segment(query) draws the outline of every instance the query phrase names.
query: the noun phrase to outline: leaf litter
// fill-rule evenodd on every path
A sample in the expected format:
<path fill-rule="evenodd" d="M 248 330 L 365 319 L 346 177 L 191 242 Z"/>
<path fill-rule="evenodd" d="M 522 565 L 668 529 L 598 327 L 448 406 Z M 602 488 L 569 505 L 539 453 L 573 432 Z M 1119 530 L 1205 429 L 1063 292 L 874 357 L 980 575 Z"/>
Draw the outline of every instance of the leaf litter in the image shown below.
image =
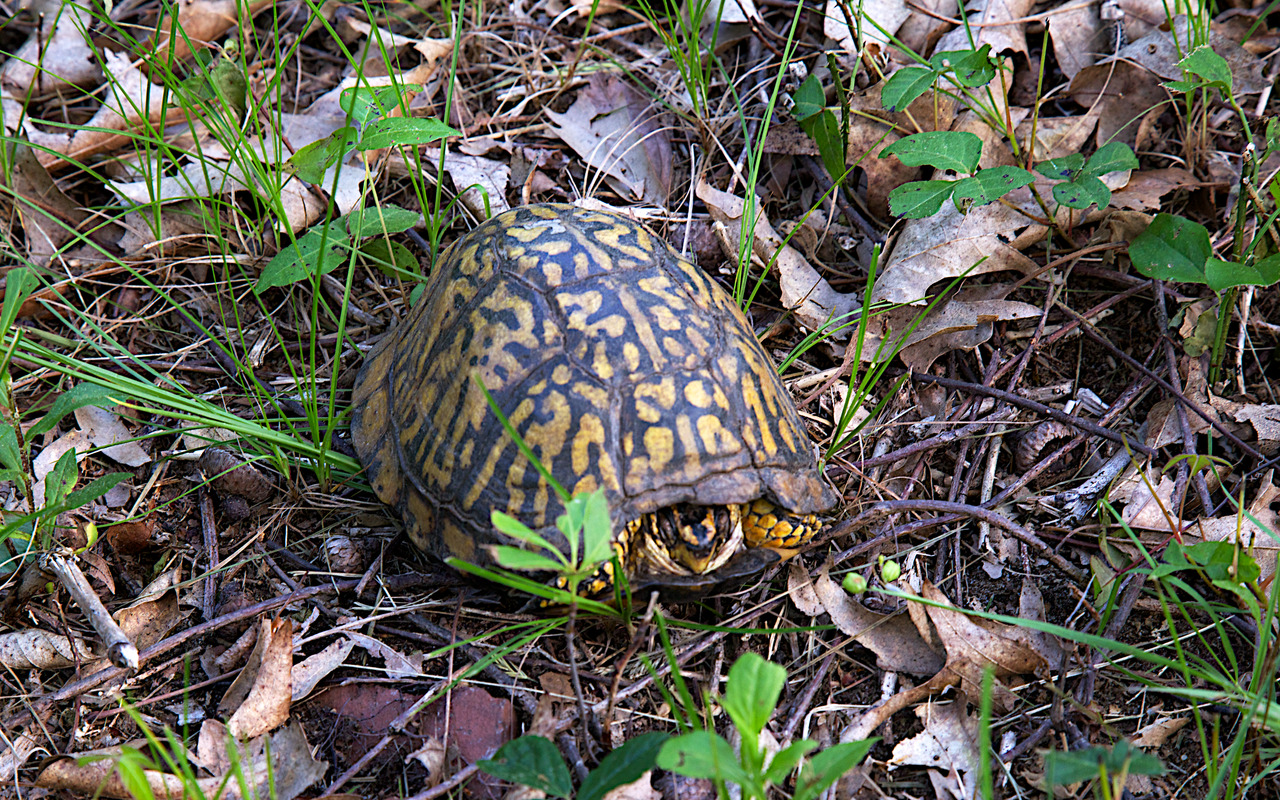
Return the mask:
<path fill-rule="evenodd" d="M 1082 637 L 1104 634 L 1131 646 L 1157 603 L 1143 596 L 1099 627 L 1107 591 L 1174 546 L 1187 581 L 1248 608 L 1273 596 L 1277 523 L 1270 461 L 1280 445 L 1274 365 L 1280 297 L 1267 279 L 1280 244 L 1259 222 L 1275 209 L 1272 85 L 1277 35 L 1251 11 L 1169 19 L 1161 3 L 970 3 L 966 29 L 953 2 L 865 4 L 861 40 L 844 3 L 828 1 L 791 64 L 780 63 L 791 8 L 728 2 L 721 23 L 687 27 L 684 36 L 719 37 L 713 72 L 678 54 L 680 14 L 648 21 L 617 4 L 484 5 L 454 32 L 424 11 L 326 4 L 324 32 L 268 3 L 184 2 L 174 18 L 130 4 L 101 16 L 78 5 L 42 0 L 17 16 L 0 47 L 7 261 L 46 270 L 46 286 L 15 310 L 5 423 L 6 511 L 15 516 L 45 506 L 44 477 L 75 450 L 77 488 L 122 467 L 130 479 L 51 517 L 55 543 L 71 547 L 145 660 L 136 676 L 110 666 L 75 610 L 49 593 L 18 526 L 0 536 L 5 616 L 0 656 L 24 702 L 1 708 L 0 779 L 77 793 L 129 796 L 112 764 L 143 752 L 142 778 L 160 795 L 183 790 L 153 744 L 126 750 L 126 738 L 184 722 L 169 700 L 193 682 L 209 714 L 183 752 L 207 790 L 240 770 L 250 788 L 288 798 L 321 788 L 383 796 L 375 781 L 409 765 L 408 791 L 501 793 L 473 767 L 514 736 L 517 718 L 596 765 L 601 751 L 645 730 L 671 729 L 670 664 L 648 621 L 632 632 L 580 620 L 573 645 L 556 633 L 498 652 L 505 626 L 530 620 L 494 587 L 472 585 L 411 554 L 358 478 L 340 424 L 357 354 L 413 302 L 413 275 L 470 223 L 521 202 L 573 200 L 632 212 L 679 247 L 705 233 L 694 258 L 725 282 L 744 253 L 752 323 L 793 384 L 819 447 L 841 440 L 846 401 L 874 368 L 857 449 L 828 453 L 827 472 L 846 499 L 820 542 L 762 581 L 700 608 L 668 600 L 659 613 L 714 624 L 707 630 L 669 628 L 681 676 L 714 691 L 734 657 L 751 648 L 786 663 L 791 680 L 769 736 L 784 748 L 815 723 L 829 739 L 886 738 L 846 783 L 898 781 L 912 796 L 973 797 L 983 670 L 993 671 L 1000 747 L 1015 760 L 1001 791 L 1039 791 L 1040 747 L 1109 745 L 1124 734 L 1176 767 L 1193 708 L 1177 700 L 1131 714 L 1127 678 Z M 370 237 L 344 233 L 313 295 L 304 257 L 290 280 L 261 283 L 265 263 L 323 221 L 394 205 L 417 221 Z M 1214 258 L 1253 272 L 1204 265 L 1205 281 L 1161 282 L 1127 248 L 1162 212 L 1202 227 Z M 1030 500 L 1081 483 L 1127 447 L 1135 460 L 1074 530 L 1055 530 Z M 33 441 L 17 438 L 69 382 L 137 378 L 122 407 L 85 406 Z M 1052 418 L 1081 433 L 1086 454 L 1064 473 L 1049 446 L 1015 469 L 1003 433 Z M 966 131 L 982 146 L 975 164 L 907 163 L 911 135 Z M 785 105 L 807 77 L 818 81 L 833 138 L 819 143 Z M 1058 379 L 1104 398 L 1102 417 L 1030 398 Z M 1072 161 L 1118 141 L 1139 154 L 1133 164 L 1094 175 Z M 1232 633 L 1191 643 L 1203 660 L 1276 646 Z M 915 180 L 942 199 L 935 213 L 895 220 L 903 187 Z M 899 109 L 884 107 L 895 76 L 915 68 L 929 84 Z M 1130 775 L 1130 788 L 1164 796 L 1205 779 Z M 674 797 L 671 776 L 644 777 L 619 797 Z M 1044 541 L 1096 576 L 1089 587 L 1056 569 Z M 990 77 L 969 81 L 964 53 L 989 44 Z M 1246 591 L 1232 582 L 1213 552 L 1258 571 Z M 56 714 L 77 697 L 88 723 L 71 738 Z M 604 734 L 574 743 L 580 708 L 596 716 Z M 325 741 L 331 723 L 361 731 L 358 748 Z M 1246 164 L 1244 119 L 1271 160 Z M 883 558 L 910 563 L 907 582 L 883 579 Z M 297 154 L 324 145 L 330 156 L 311 173 Z M 1063 685 L 1074 695 L 1061 720 L 1046 713 Z M 441 153 L 427 119 L 458 129 Z M 72 537 L 90 521 L 107 531 L 98 545 Z M 838 579 L 856 573 L 875 591 L 850 595 Z M 1036 530 L 978 535 L 978 521 Z M 842 177 L 823 169 L 834 149 L 851 171 Z M 926 372 L 951 381 L 930 387 L 909 377 Z M 64 756 L 41 766 L 30 760 L 41 749 Z M 134 705 L 112 710 L 122 688 Z"/>

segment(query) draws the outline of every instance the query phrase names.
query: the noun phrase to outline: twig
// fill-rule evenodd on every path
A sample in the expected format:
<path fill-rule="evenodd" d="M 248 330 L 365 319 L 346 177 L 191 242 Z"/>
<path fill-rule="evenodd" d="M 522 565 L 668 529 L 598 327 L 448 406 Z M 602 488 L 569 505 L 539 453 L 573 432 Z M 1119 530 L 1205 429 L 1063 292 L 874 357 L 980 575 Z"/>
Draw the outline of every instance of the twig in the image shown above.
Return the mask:
<path fill-rule="evenodd" d="M 1084 581 L 1087 577 L 1086 573 L 1073 565 L 1032 532 L 992 510 L 966 504 L 935 500 L 900 500 L 880 502 L 864 510 L 842 527 L 852 529 L 867 526 L 877 519 L 899 513 L 919 511 L 928 511 L 967 516 L 986 521 L 1006 531 L 1038 551 L 1056 567 L 1077 581 Z"/>
<path fill-rule="evenodd" d="M 137 670 L 139 663 L 139 654 L 137 648 L 115 622 L 75 562 L 70 551 L 60 549 L 44 554 L 40 560 L 41 570 L 56 577 L 66 589 L 75 603 L 82 611 L 107 648 L 108 659 L 119 669 Z"/>
<path fill-rule="evenodd" d="M 911 379 L 919 382 L 934 383 L 949 388 L 964 390 L 1002 400 L 1010 404 L 1033 410 L 1040 414 L 1065 423 L 1086 432 L 1126 446 L 1137 452 L 1150 457 L 1157 455 L 1157 451 L 1125 435 L 1075 417 L 1065 412 L 1006 391 L 974 383 L 925 374 L 912 372 Z"/>

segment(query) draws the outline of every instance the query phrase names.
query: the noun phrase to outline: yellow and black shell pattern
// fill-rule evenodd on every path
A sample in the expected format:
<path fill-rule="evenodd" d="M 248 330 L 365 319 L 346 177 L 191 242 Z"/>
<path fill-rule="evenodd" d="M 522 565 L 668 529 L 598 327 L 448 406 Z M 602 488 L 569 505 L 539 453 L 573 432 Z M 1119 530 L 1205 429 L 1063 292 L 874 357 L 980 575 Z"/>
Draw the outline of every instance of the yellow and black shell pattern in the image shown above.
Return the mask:
<path fill-rule="evenodd" d="M 543 203 L 506 211 L 459 239 L 441 257 L 419 302 L 403 322 L 372 349 L 356 381 L 353 399 L 352 439 L 376 494 L 402 516 L 414 544 L 428 552 L 482 564 L 489 560 L 486 545 L 508 543 L 491 525 L 491 511 L 504 511 L 563 547 L 554 521 L 564 508 L 555 493 L 503 429 L 474 380 L 476 374 L 542 463 L 572 493 L 605 489 L 616 531 L 628 521 L 673 504 L 727 505 L 765 498 L 799 515 L 826 511 L 837 499 L 824 482 L 794 404 L 744 316 L 721 288 L 640 224 L 615 214 Z"/>

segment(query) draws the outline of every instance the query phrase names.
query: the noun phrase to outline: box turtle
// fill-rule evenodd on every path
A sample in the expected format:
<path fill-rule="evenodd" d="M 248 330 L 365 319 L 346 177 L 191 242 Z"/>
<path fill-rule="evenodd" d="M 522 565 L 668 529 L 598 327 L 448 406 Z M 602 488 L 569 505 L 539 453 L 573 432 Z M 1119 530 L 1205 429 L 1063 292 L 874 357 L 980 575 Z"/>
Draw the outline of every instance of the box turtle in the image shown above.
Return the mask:
<path fill-rule="evenodd" d="M 605 490 L 615 531 L 615 549 L 629 578 L 639 585 L 710 587 L 724 577 L 759 568 L 761 548 L 792 548 L 810 539 L 819 524 L 814 514 L 832 508 L 837 496 L 824 482 L 794 404 L 744 316 L 721 287 L 641 225 L 619 215 L 546 203 L 507 210 L 460 239 L 441 256 L 421 299 L 404 321 L 371 350 L 355 382 L 351 436 L 376 495 L 399 512 L 415 545 L 429 553 L 483 564 L 491 561 L 488 545 L 509 543 L 491 524 L 491 511 L 504 511 L 563 548 L 565 541 L 553 522 L 564 511 L 556 494 L 503 429 L 472 376 L 478 375 L 539 460 L 571 493 Z"/>

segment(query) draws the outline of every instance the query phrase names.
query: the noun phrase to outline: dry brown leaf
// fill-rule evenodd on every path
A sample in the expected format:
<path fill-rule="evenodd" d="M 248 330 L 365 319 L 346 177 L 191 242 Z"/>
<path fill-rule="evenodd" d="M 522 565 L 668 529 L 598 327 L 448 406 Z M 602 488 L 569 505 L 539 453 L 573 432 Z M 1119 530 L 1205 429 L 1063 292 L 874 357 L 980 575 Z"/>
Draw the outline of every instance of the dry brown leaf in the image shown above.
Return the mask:
<path fill-rule="evenodd" d="M 77 127 L 46 132 L 21 113 L 21 108 L 13 105 L 7 97 L 2 100 L 4 119 L 24 120 L 23 132 L 28 140 L 39 148 L 37 157 L 47 168 L 64 160 L 75 163 L 88 161 L 92 156 L 111 150 L 129 141 L 125 133 L 141 123 L 158 124 L 164 115 L 165 89 L 150 82 L 127 54 L 106 50 L 102 56 L 113 79 L 105 85 L 103 103 L 90 120 Z M 175 111 L 167 121 L 171 124 L 182 115 Z"/>
<path fill-rule="evenodd" d="M 178 5 L 178 14 L 176 22 L 168 15 L 157 24 L 157 30 L 162 32 L 154 51 L 174 60 L 184 59 L 195 49 L 204 49 L 214 44 L 228 30 L 242 21 L 241 11 L 246 22 L 259 10 L 269 4 L 270 0 L 189 0 Z M 170 42 L 169 32 L 177 30 L 182 32 Z"/>
<path fill-rule="evenodd" d="M 807 616 L 815 617 L 826 611 L 813 588 L 813 582 L 806 568 L 797 561 L 793 560 L 788 567 L 788 593 L 797 609 Z"/>
<path fill-rule="evenodd" d="M 1065 0 L 1056 8 L 1046 12 L 1048 31 L 1053 47 L 1053 51 L 1060 68 L 1069 80 L 1082 70 L 1094 64 L 1097 59 L 1097 54 L 1111 52 L 1110 27 L 1104 26 L 1097 4 Z"/>
<path fill-rule="evenodd" d="M 30 147 L 20 141 L 15 141 L 9 149 L 9 168 L 5 174 L 0 174 L 0 185 L 8 176 L 13 199 L 13 207 L 20 216 L 28 256 L 41 264 L 47 264 L 51 256 L 72 240 L 77 230 L 89 216 L 87 211 L 61 191 Z"/>
<path fill-rule="evenodd" d="M 584 159 L 587 164 L 604 174 L 614 188 L 625 197 L 645 201 L 664 208 L 672 185 L 671 144 L 668 131 L 660 125 L 654 102 L 616 74 L 595 73 L 570 108 L 562 114 L 549 110 L 545 112 L 552 121 L 552 130 Z"/>
<path fill-rule="evenodd" d="M 23 98 L 48 94 L 68 86 L 89 86 L 98 83 L 104 77 L 98 66 L 96 52 L 86 36 L 94 22 L 89 6 L 59 0 L 40 0 L 31 4 L 31 10 L 41 17 L 41 27 L 16 52 L 9 56 L 0 72 L 0 89 L 6 97 L 20 102 Z M 12 126 L 18 118 L 6 117 L 6 121 Z"/>
<path fill-rule="evenodd" d="M 924 607 L 928 620 L 946 651 L 947 656 L 944 670 L 959 678 L 962 691 L 970 697 L 981 697 L 983 669 L 992 667 L 996 681 L 993 698 L 997 708 L 1007 710 L 1013 707 L 1016 698 L 1001 682 L 1007 678 L 1043 673 L 1049 666 L 1045 658 L 1033 645 L 1028 629 L 972 617 L 953 607 L 947 597 L 928 581 L 923 581 L 921 593 L 923 598 L 937 604 Z"/>
<path fill-rule="evenodd" d="M 604 795 L 603 800 L 660 800 L 664 795 L 652 786 L 652 771 L 645 773 L 642 777 L 631 783 L 619 786 Z"/>
<path fill-rule="evenodd" d="M 1244 404 L 1234 415 L 1234 419 L 1238 422 L 1248 422 L 1253 428 L 1257 436 L 1257 444 L 1261 452 L 1268 455 L 1273 454 L 1280 446 L 1280 405 L 1274 404 Z"/>
<path fill-rule="evenodd" d="M 822 330 L 830 320 L 850 320 L 860 306 L 860 297 L 837 293 L 808 263 L 800 252 L 783 241 L 758 205 L 752 247 L 752 262 L 758 271 L 773 260 L 778 270 L 783 306 L 794 312 L 801 324 L 812 330 Z M 698 196 L 708 206 L 726 256 L 734 261 L 739 257 L 744 209 L 744 201 L 735 195 L 721 191 L 701 181 L 696 190 Z"/>
<path fill-rule="evenodd" d="M 451 177 L 464 205 L 479 218 L 484 219 L 508 210 L 510 206 L 506 199 L 506 191 L 510 183 L 511 166 L 506 162 L 450 151 L 446 157 L 445 169 Z"/>
<path fill-rule="evenodd" d="M 958 17 L 958 6 L 956 0 L 924 0 L 910 4 L 918 13 L 913 13 L 899 29 L 898 38 L 907 48 L 917 53 L 933 52 L 935 43 L 953 24 L 949 21 Z"/>
<path fill-rule="evenodd" d="M 873 290 L 873 301 L 900 304 L 922 304 L 933 284 L 961 276 L 1008 270 L 1029 274 L 1039 267 L 1018 250 L 1043 235 L 1044 229 L 1001 203 L 993 203 L 976 208 L 964 215 L 949 201 L 938 213 L 928 219 L 907 221 Z"/>
<path fill-rule="evenodd" d="M 228 731 L 239 740 L 256 737 L 276 728 L 288 718 L 292 691 L 292 621 L 287 619 L 273 621 L 264 619 L 259 622 L 258 640 L 247 664 L 228 690 L 218 706 L 222 714 L 232 712 L 226 723 Z"/>
<path fill-rule="evenodd" d="M 1111 205 L 1113 209 L 1128 209 L 1138 211 L 1154 210 L 1162 207 L 1161 199 L 1176 189 L 1192 189 L 1201 185 L 1188 170 L 1177 167 L 1134 172 L 1125 186 L 1113 192 Z"/>
<path fill-rule="evenodd" d="M 291 702 L 296 703 L 304 699 L 312 692 L 322 679 L 344 664 L 347 657 L 355 646 L 355 642 L 348 638 L 344 638 L 330 644 L 320 652 L 306 658 L 292 667 L 292 687 Z"/>
<path fill-rule="evenodd" d="M 931 701 L 916 708 L 915 712 L 924 727 L 920 733 L 897 744 L 888 763 L 896 765 L 909 765 L 927 767 L 938 798 L 951 797 L 961 800 L 975 799 L 980 763 L 978 748 L 978 718 L 966 711 L 967 703 L 962 701 L 940 703 Z"/>
<path fill-rule="evenodd" d="M 0 784 L 10 785 L 18 771 L 34 752 L 40 749 L 39 741 L 27 730 L 16 733 L 9 733 L 1 739 L 6 748 L 0 752 Z"/>
<path fill-rule="evenodd" d="M 972 12 L 969 17 L 970 27 L 958 26 L 942 36 L 936 47 L 936 51 L 968 50 L 986 44 L 992 45 L 992 52 L 997 55 L 1009 51 L 1027 56 L 1028 52 L 1024 25 L 1021 21 L 1029 14 L 1034 4 L 1033 0 L 981 0 L 981 2 L 965 4 L 966 10 Z M 975 39 L 972 43 L 969 38 L 970 30 Z"/>
<path fill-rule="evenodd" d="M 395 678 L 412 678 L 424 676 L 422 664 L 423 658 L 422 653 L 416 653 L 411 656 L 406 656 L 398 651 L 375 638 L 349 630 L 346 634 L 352 639 L 356 645 L 364 649 L 372 655 L 383 660 L 388 676 Z"/>
<path fill-rule="evenodd" d="M 891 38 L 912 14 L 903 0 L 866 0 L 853 6 L 838 0 L 827 0 L 823 23 L 824 35 L 837 42 L 850 54 L 860 55 L 856 32 L 850 29 L 850 20 L 861 27 L 863 40 L 888 46 Z"/>
<path fill-rule="evenodd" d="M 814 592 L 838 629 L 876 654 L 877 664 L 881 669 L 918 675 L 932 675 L 943 667 L 944 661 L 940 653 L 923 640 L 908 616 L 902 614 L 884 615 L 868 610 L 831 579 L 824 568 L 813 582 Z"/>
<path fill-rule="evenodd" d="M 45 670 L 64 669 L 94 659 L 88 644 L 80 640 L 36 629 L 27 629 L 0 634 L 0 666 L 10 669 L 40 669 Z"/>
<path fill-rule="evenodd" d="M 901 360 L 915 372 L 925 372 L 938 357 L 953 350 L 971 350 L 990 339 L 996 322 L 1038 318 L 1042 309 L 1025 303 L 994 298 L 990 299 L 978 297 L 966 298 L 963 293 L 928 314 L 909 336 L 900 354 Z M 881 321 L 895 331 L 904 331 L 914 324 L 921 311 L 918 307 L 906 307 L 887 312 Z"/>
<path fill-rule="evenodd" d="M 1080 115 L 1065 117 L 1049 117 L 1025 119 L 1017 126 L 1016 134 L 1024 150 L 1031 150 L 1036 161 L 1057 158 L 1080 152 L 1098 124 L 1099 110 L 1093 108 Z M 1034 122 L 1035 141 L 1030 141 Z"/>

